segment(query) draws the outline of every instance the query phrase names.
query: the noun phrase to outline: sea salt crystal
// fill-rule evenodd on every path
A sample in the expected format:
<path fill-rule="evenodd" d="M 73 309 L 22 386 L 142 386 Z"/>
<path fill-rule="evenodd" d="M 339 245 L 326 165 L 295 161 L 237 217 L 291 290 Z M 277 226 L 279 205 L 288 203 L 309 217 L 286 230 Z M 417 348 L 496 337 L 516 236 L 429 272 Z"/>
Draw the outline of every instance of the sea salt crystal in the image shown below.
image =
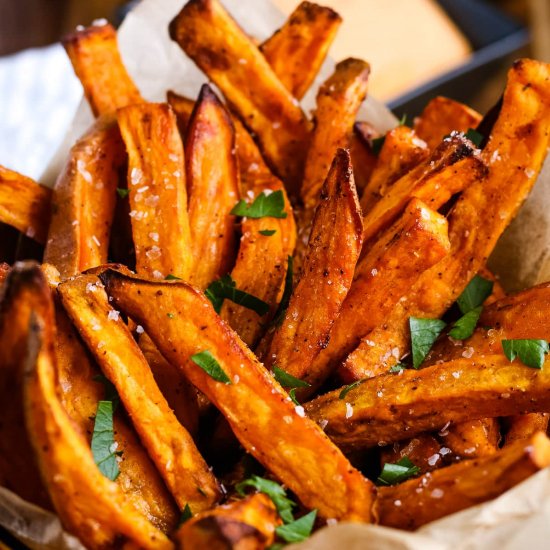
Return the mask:
<path fill-rule="evenodd" d="M 92 325 L 92 330 L 97 331 L 101 330 L 101 325 L 97 324 L 93 324 L 95 325 Z"/>
<path fill-rule="evenodd" d="M 149 189 L 149 186 L 144 186 L 136 190 L 137 193 L 143 193 Z"/>
<path fill-rule="evenodd" d="M 430 466 L 434 466 L 440 459 L 441 458 L 439 454 L 437 452 L 429 457 L 427 461 Z"/>
<path fill-rule="evenodd" d="M 296 414 L 301 417 L 305 417 L 305 412 L 303 407 L 301 406 L 296 406 L 295 409 Z"/>
<path fill-rule="evenodd" d="M 148 234 L 149 238 L 150 238 L 155 242 L 159 242 L 159 234 L 155 232 L 152 232 Z"/>
<path fill-rule="evenodd" d="M 434 489 L 433 489 L 430 495 L 432 498 L 436 499 L 440 499 L 444 496 L 444 492 L 442 489 L 436 488 Z"/>
<path fill-rule="evenodd" d="M 108 314 L 108 319 L 111 320 L 118 321 L 120 316 L 120 312 L 116 310 L 110 310 Z"/>
<path fill-rule="evenodd" d="M 440 447 L 439 453 L 441 456 L 445 456 L 453 451 L 450 449 L 446 447 L 442 447 L 441 449 Z"/>
<path fill-rule="evenodd" d="M 443 436 L 449 435 L 448 434 L 448 429 L 451 423 L 451 421 L 448 421 L 441 429 L 438 433 L 438 435 Z"/>
<path fill-rule="evenodd" d="M 151 260 L 157 259 L 161 256 L 162 252 L 160 248 L 158 246 L 154 245 L 150 249 L 146 251 L 146 256 Z"/>
<path fill-rule="evenodd" d="M 163 279 L 164 277 L 162 273 L 163 272 L 157 271 L 159 270 L 154 270 L 152 274 L 155 279 Z"/>
<path fill-rule="evenodd" d="M 233 378 L 233 382 L 236 384 L 238 383 L 240 379 L 239 375 L 235 374 Z"/>
<path fill-rule="evenodd" d="M 100 247 L 101 245 L 101 244 L 98 238 L 94 235 L 91 237 L 92 241 L 96 244 L 96 246 Z"/>
<path fill-rule="evenodd" d="M 457 371 L 456 371 L 452 373 L 452 375 L 455 379 L 459 379 L 461 373 Z"/>
<path fill-rule="evenodd" d="M 351 418 L 353 414 L 353 408 L 351 404 L 347 402 L 345 404 L 346 408 L 346 412 L 345 417 L 347 419 Z"/>
<path fill-rule="evenodd" d="M 398 499 L 394 501 L 394 505 L 397 507 L 400 507 L 402 504 L 401 500 Z"/>
<path fill-rule="evenodd" d="M 92 176 L 90 172 L 86 170 L 86 164 L 82 159 L 78 159 L 80 160 L 77 160 L 77 170 L 86 182 L 91 183 L 92 181 Z"/>
<path fill-rule="evenodd" d="M 141 334 L 145 333 L 144 332 L 144 328 L 140 325 L 137 325 L 136 328 L 136 333 Z"/>
<path fill-rule="evenodd" d="M 132 185 L 136 185 L 139 184 L 142 178 L 143 174 L 142 170 L 136 167 L 133 167 L 130 173 L 130 180 Z"/>
<path fill-rule="evenodd" d="M 371 271 L 371 274 L 373 277 L 377 275 L 378 274 L 378 270 L 375 268 L 374 267 Z"/>
<path fill-rule="evenodd" d="M 536 172 L 534 170 L 530 169 L 525 169 L 525 175 L 529 178 L 531 178 L 535 176 Z"/>
<path fill-rule="evenodd" d="M 338 524 L 338 520 L 335 518 L 328 518 L 326 521 L 327 526 L 333 526 Z"/>
<path fill-rule="evenodd" d="M 152 207 L 156 206 L 159 202 L 160 198 L 158 195 L 151 195 L 146 198 L 145 201 L 144 201 L 146 205 Z"/>
<path fill-rule="evenodd" d="M 466 358 L 470 358 L 473 356 L 474 352 L 474 348 L 472 347 L 467 347 L 462 353 L 462 357 Z M 454 376 L 454 373 L 453 374 Z"/>
<path fill-rule="evenodd" d="M 179 159 L 178 155 L 172 153 L 168 155 L 169 160 L 174 161 L 172 162 L 177 162 Z"/>
<path fill-rule="evenodd" d="M 288 424 L 292 423 L 292 417 L 287 415 L 286 415 L 284 416 L 283 417 L 283 421 Z"/>
<path fill-rule="evenodd" d="M 328 420 L 324 419 L 323 419 L 319 421 L 319 426 L 324 430 L 328 424 Z"/>

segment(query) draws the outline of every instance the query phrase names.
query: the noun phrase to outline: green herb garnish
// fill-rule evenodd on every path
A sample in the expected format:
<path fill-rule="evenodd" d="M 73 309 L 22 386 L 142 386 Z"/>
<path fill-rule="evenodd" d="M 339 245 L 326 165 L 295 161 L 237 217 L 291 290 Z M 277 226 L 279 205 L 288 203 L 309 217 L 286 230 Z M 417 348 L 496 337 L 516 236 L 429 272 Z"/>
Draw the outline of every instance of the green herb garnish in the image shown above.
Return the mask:
<path fill-rule="evenodd" d="M 284 197 L 282 190 L 269 193 L 263 192 L 258 195 L 250 205 L 241 199 L 230 212 L 233 215 L 257 219 L 265 217 L 281 218 L 283 219 L 287 217 L 287 213 L 284 211 L 285 205 Z"/>
<path fill-rule="evenodd" d="M 545 356 L 550 350 L 548 341 L 540 339 L 511 339 L 507 340 L 502 340 L 502 346 L 505 356 L 512 362 L 518 357 L 523 364 L 532 368 L 541 369 L 544 364 Z"/>
<path fill-rule="evenodd" d="M 205 350 L 191 356 L 191 360 L 215 380 L 225 384 L 230 385 L 231 381 L 218 362 L 211 353 L 209 350 Z"/>
<path fill-rule="evenodd" d="M 449 332 L 449 336 L 457 340 L 463 340 L 469 338 L 473 334 L 482 311 L 482 306 L 478 306 L 477 308 L 473 309 L 465 314 L 454 323 L 452 328 Z"/>
<path fill-rule="evenodd" d="M 465 314 L 482 305 L 492 292 L 494 283 L 484 278 L 479 275 L 475 275 L 464 290 L 457 300 L 457 303 L 462 313 Z"/>
<path fill-rule="evenodd" d="M 349 392 L 350 391 L 360 385 L 363 380 L 358 380 L 348 385 L 343 388 L 342 389 L 339 394 L 339 399 L 341 400 L 345 398 Z"/>
<path fill-rule="evenodd" d="M 420 473 L 420 468 L 414 465 L 406 455 L 396 463 L 385 463 L 382 471 L 378 479 L 378 483 L 382 485 L 393 485 L 406 480 Z"/>
<path fill-rule="evenodd" d="M 480 133 L 474 129 L 470 128 L 469 128 L 467 132 L 465 133 L 465 137 L 471 141 L 478 147 L 480 146 L 484 139 L 484 136 Z"/>
<path fill-rule="evenodd" d="M 270 307 L 266 302 L 246 292 L 236 288 L 236 283 L 228 273 L 219 279 L 211 283 L 205 291 L 205 295 L 211 302 L 216 312 L 220 313 L 224 300 L 228 299 L 233 302 L 254 311 L 261 316 L 265 315 L 269 311 Z"/>
<path fill-rule="evenodd" d="M 182 280 L 182 279 L 172 274 L 168 274 L 165 278 L 165 280 L 169 281 L 172 280 Z"/>
<path fill-rule="evenodd" d="M 91 449 L 93 456 L 95 462 L 102 474 L 114 482 L 120 473 L 117 460 L 116 445 L 114 438 L 113 419 L 113 414 L 114 410 L 113 401 L 107 400 L 103 400 L 98 402 L 91 443 Z"/>
<path fill-rule="evenodd" d="M 443 321 L 438 319 L 429 319 L 410 317 L 409 322 L 411 337 L 411 342 L 413 361 L 413 368 L 418 369 L 429 352 L 433 344 L 447 324 Z"/>
<path fill-rule="evenodd" d="M 300 404 L 296 397 L 296 389 L 306 387 L 310 387 L 310 384 L 293 376 L 276 366 L 273 366 L 273 373 L 274 377 L 283 387 L 287 388 L 291 388 L 289 391 L 289 396 L 294 403 L 298 406 Z"/>
<path fill-rule="evenodd" d="M 400 371 L 406 370 L 406 366 L 405 365 L 401 363 L 397 363 L 390 368 L 389 371 L 391 373 L 402 372 Z"/>
<path fill-rule="evenodd" d="M 125 188 L 117 188 L 116 191 L 119 197 L 123 199 L 128 197 L 129 193 L 130 195 L 130 190 Z"/>
<path fill-rule="evenodd" d="M 190 508 L 188 503 L 187 503 L 181 513 L 181 515 L 178 524 L 178 528 L 194 516 Z"/>
<path fill-rule="evenodd" d="M 276 230 L 271 230 L 267 229 L 265 230 L 260 230 L 259 233 L 264 236 L 271 236 L 275 234 L 276 232 Z"/>
<path fill-rule="evenodd" d="M 275 529 L 276 535 L 288 543 L 300 542 L 307 539 L 310 535 L 317 515 L 317 510 L 313 510 L 297 520 L 278 527 Z"/>

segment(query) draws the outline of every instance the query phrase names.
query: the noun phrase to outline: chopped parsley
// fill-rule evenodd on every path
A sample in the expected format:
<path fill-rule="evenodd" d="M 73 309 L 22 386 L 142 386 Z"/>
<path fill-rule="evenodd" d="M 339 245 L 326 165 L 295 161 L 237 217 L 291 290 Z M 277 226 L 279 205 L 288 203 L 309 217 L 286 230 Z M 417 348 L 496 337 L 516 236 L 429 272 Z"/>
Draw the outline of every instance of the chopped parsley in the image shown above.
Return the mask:
<path fill-rule="evenodd" d="M 539 339 L 512 339 L 508 340 L 502 340 L 502 347 L 505 355 L 512 363 L 518 357 L 523 364 L 532 368 L 540 369 L 544 366 L 545 356 L 550 350 L 548 341 Z"/>
<path fill-rule="evenodd" d="M 463 340 L 469 338 L 473 334 L 482 311 L 482 306 L 478 306 L 477 308 L 473 309 L 465 314 L 454 323 L 452 328 L 449 332 L 449 336 L 457 340 Z"/>
<path fill-rule="evenodd" d="M 420 468 L 414 465 L 410 459 L 405 456 L 396 463 L 385 463 L 381 473 L 377 480 L 380 485 L 393 485 L 406 480 L 420 473 Z"/>
<path fill-rule="evenodd" d="M 462 313 L 465 314 L 482 305 L 492 292 L 494 283 L 484 278 L 479 275 L 475 275 L 471 281 L 468 284 L 457 300 L 457 303 Z"/>
<path fill-rule="evenodd" d="M 165 278 L 165 280 L 169 281 L 174 280 L 182 280 L 182 279 L 172 274 L 168 274 Z"/>
<path fill-rule="evenodd" d="M 215 380 L 223 383 L 227 385 L 231 385 L 231 381 L 211 352 L 207 350 L 205 350 L 191 356 L 191 360 Z"/>
<path fill-rule="evenodd" d="M 276 232 L 276 230 L 264 229 L 266 230 L 260 230 L 259 233 L 264 236 L 271 236 L 275 234 Z"/>
<path fill-rule="evenodd" d="M 413 368 L 418 369 L 424 360 L 436 340 L 447 324 L 443 321 L 438 319 L 431 319 L 410 317 L 409 322 L 411 337 L 411 342 L 413 362 Z"/>
<path fill-rule="evenodd" d="M 228 273 L 219 279 L 211 283 L 205 291 L 205 295 L 211 302 L 216 312 L 220 313 L 224 300 L 227 299 L 237 304 L 252 310 L 261 316 L 265 315 L 270 309 L 269 304 L 253 295 L 236 288 L 236 283 Z"/>
<path fill-rule="evenodd" d="M 389 371 L 391 373 L 402 372 L 400 371 L 406 370 L 406 366 L 405 365 L 401 363 L 397 363 L 390 368 Z"/>
<path fill-rule="evenodd" d="M 286 388 L 290 388 L 289 395 L 291 399 L 296 405 L 300 405 L 296 397 L 296 389 L 306 387 L 310 387 L 310 384 L 293 376 L 276 366 L 273 366 L 273 373 L 274 377 L 282 386 Z"/>
<path fill-rule="evenodd" d="M 484 139 L 484 136 L 480 133 L 474 129 L 470 128 L 469 128 L 465 135 L 466 138 L 473 142 L 476 147 L 480 147 L 480 146 Z"/>
<path fill-rule="evenodd" d="M 339 394 L 339 399 L 341 400 L 345 398 L 349 392 L 350 391 L 360 385 L 363 380 L 358 380 L 354 382 L 342 388 L 342 389 Z"/>
<path fill-rule="evenodd" d="M 269 193 L 263 192 L 258 195 L 250 205 L 241 199 L 230 212 L 233 215 L 257 219 L 265 217 L 281 218 L 283 219 L 287 217 L 287 213 L 284 211 L 285 207 L 283 192 L 280 190 Z"/>
<path fill-rule="evenodd" d="M 125 188 L 117 188 L 116 191 L 118 195 L 121 199 L 127 198 L 129 196 L 130 192 L 130 190 Z"/>
<path fill-rule="evenodd" d="M 114 439 L 113 418 L 113 413 L 116 408 L 112 400 L 103 400 L 98 402 L 95 418 L 91 444 L 91 449 L 93 456 L 95 462 L 102 474 L 114 482 L 116 480 L 120 472 L 118 465 L 116 449 L 117 445 Z"/>
<path fill-rule="evenodd" d="M 275 528 L 276 535 L 288 543 L 300 542 L 306 540 L 311 534 L 317 514 L 317 510 L 313 510 L 297 520 Z"/>
<path fill-rule="evenodd" d="M 185 523 L 194 516 L 190 508 L 188 503 L 187 503 L 181 513 L 181 515 L 178 523 L 178 527 L 179 527 Z"/>

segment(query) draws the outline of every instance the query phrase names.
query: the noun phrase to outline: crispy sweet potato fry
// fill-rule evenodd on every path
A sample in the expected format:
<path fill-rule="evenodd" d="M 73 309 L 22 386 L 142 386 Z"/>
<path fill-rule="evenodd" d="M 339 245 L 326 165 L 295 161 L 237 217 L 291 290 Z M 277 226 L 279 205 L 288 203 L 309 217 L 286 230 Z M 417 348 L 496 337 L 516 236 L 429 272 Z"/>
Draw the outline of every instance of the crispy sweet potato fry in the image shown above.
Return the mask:
<path fill-rule="evenodd" d="M 139 338 L 138 344 L 150 368 L 156 382 L 158 386 L 180 424 L 184 426 L 188 432 L 194 436 L 197 435 L 199 415 L 196 390 L 174 366 L 167 362 L 147 334 L 143 333 Z"/>
<path fill-rule="evenodd" d="M 449 250 L 446 221 L 444 217 L 426 207 L 420 200 L 413 199 L 401 217 L 383 236 L 359 263 L 349 292 L 345 299 L 339 316 L 331 330 L 329 344 L 314 363 L 308 380 L 315 388 L 355 348 L 363 337 L 384 320 L 387 315 L 417 280 L 421 273 L 439 261 Z M 375 375 L 379 372 L 373 371 L 370 375 Z"/>
<path fill-rule="evenodd" d="M 115 205 L 119 171 L 125 162 L 124 148 L 117 125 L 110 118 L 100 118 L 90 130 L 73 146 L 66 164 L 55 185 L 53 193 L 52 216 L 44 257 L 44 261 L 55 266 L 63 278 L 69 277 L 89 268 L 106 263 L 111 227 Z"/>
<path fill-rule="evenodd" d="M 505 435 L 504 443 L 504 447 L 508 447 L 518 441 L 525 441 L 531 438 L 536 433 L 540 431 L 547 433 L 549 421 L 549 413 L 532 413 L 530 414 L 513 416 L 506 419 L 508 425 L 508 429 Z"/>
<path fill-rule="evenodd" d="M 387 448 L 382 450 L 380 457 L 380 463 L 382 468 L 386 463 L 396 463 L 400 460 L 406 457 L 424 473 L 441 467 L 442 458 L 446 460 L 448 453 L 440 454 L 442 447 L 441 443 L 432 435 L 428 434 L 419 434 L 418 436 L 408 441 L 398 442 Z"/>
<path fill-rule="evenodd" d="M 459 136 L 455 136 L 444 140 L 426 161 L 404 175 L 389 188 L 382 198 L 373 205 L 371 210 L 366 213 L 364 223 L 364 239 L 366 244 L 396 219 L 410 199 L 414 197 L 421 199 L 431 208 L 436 210 L 448 201 L 452 195 L 465 189 L 474 182 L 483 178 L 486 172 L 486 168 L 482 161 L 476 156 L 473 146 L 468 140 Z"/>
<path fill-rule="evenodd" d="M 353 370 L 359 378 L 375 365 L 390 367 L 396 362 L 390 351 L 397 348 L 399 357 L 408 352 L 409 343 L 408 320 L 409 316 L 439 318 L 458 297 L 474 274 L 485 264 L 499 237 L 514 216 L 533 185 L 546 154 L 550 133 L 550 91 L 546 83 L 550 75 L 550 65 L 525 59 L 516 62 L 510 71 L 501 111 L 482 156 L 489 169 L 487 177 L 474 183 L 463 192 L 449 216 L 449 233 L 451 244 L 451 253 L 432 268 L 424 273 L 412 290 L 406 303 L 398 304 L 383 326 L 377 327 L 367 338 L 373 345 L 368 345 L 364 342 L 354 351 Z M 482 219 L 478 212 L 484 212 Z"/>
<path fill-rule="evenodd" d="M 448 428 L 445 435 L 441 437 L 442 442 L 451 449 L 454 454 L 466 458 L 476 458 L 490 455 L 497 451 L 500 438 L 500 427 L 497 419 L 493 418 L 486 418 L 459 423 Z"/>
<path fill-rule="evenodd" d="M 276 365 L 298 379 L 306 378 L 312 361 L 327 344 L 330 330 L 341 309 L 342 304 L 351 284 L 362 243 L 362 218 L 354 183 L 350 157 L 347 150 L 339 149 L 326 179 L 315 214 L 302 277 L 292 294 L 282 325 L 276 330 L 266 357 L 266 366 Z"/>
<path fill-rule="evenodd" d="M 82 30 L 78 30 L 64 37 L 62 42 L 73 66 L 74 71 L 82 84 L 86 98 L 96 116 L 113 112 L 122 107 L 143 101 L 138 90 L 124 67 L 118 48 L 116 30 L 109 24 L 103 25 L 93 25 Z"/>
<path fill-rule="evenodd" d="M 301 196 L 306 209 L 314 209 L 318 202 L 321 189 L 329 171 L 330 165 L 338 148 L 349 148 L 348 137 L 352 131 L 357 112 L 367 93 L 367 84 L 370 68 L 366 62 L 357 59 L 349 58 L 337 64 L 334 72 L 331 76 L 320 88 L 317 94 L 317 101 L 315 115 L 316 122 L 306 160 L 303 183 L 301 189 Z"/>
<path fill-rule="evenodd" d="M 163 532 L 168 533 L 175 527 L 179 517 L 177 506 L 147 453 L 140 443 L 126 416 L 119 407 L 114 415 L 114 428 L 117 450 L 121 452 L 119 467 L 120 473 L 116 481 L 126 500 L 130 503 Z M 94 422 L 98 401 L 105 398 L 105 386 L 96 378 L 100 376 L 100 371 L 89 356 L 78 335 L 62 307 L 58 306 L 56 310 L 57 333 L 55 350 L 61 401 L 71 420 L 86 438 L 89 446 L 92 437 Z"/>
<path fill-rule="evenodd" d="M 128 184 L 133 236 L 136 253 L 136 270 L 141 274 L 161 279 L 170 274 L 188 280 L 192 271 L 191 239 L 187 209 L 187 195 L 185 177 L 183 145 L 177 128 L 176 118 L 169 106 L 164 104 L 143 103 L 126 107 L 118 111 L 118 123 L 129 156 L 128 173 Z"/>
<path fill-rule="evenodd" d="M 239 194 L 238 174 L 235 153 L 235 138 L 230 116 L 208 85 L 204 85 L 188 126 L 185 145 L 187 182 L 190 196 L 189 217 L 192 238 L 193 266 L 191 273 L 191 281 L 200 288 L 204 288 L 218 276 L 226 274 L 230 267 L 234 257 L 234 217 L 229 213 L 237 202 Z"/>
<path fill-rule="evenodd" d="M 480 114 L 467 106 L 461 103 L 445 97 L 439 96 L 433 99 L 429 102 L 420 116 L 415 119 L 414 124 L 414 129 L 418 136 L 425 141 L 430 149 L 435 149 L 444 137 L 454 131 L 461 132 L 465 132 L 470 128 L 475 129 L 478 125 L 482 118 Z"/>
<path fill-rule="evenodd" d="M 178 547 L 182 549 L 203 548 L 211 550 L 262 550 L 274 542 L 275 527 L 281 523 L 273 503 L 270 498 L 263 494 L 257 493 L 242 500 L 234 501 L 197 515 L 184 523 L 175 536 Z"/>
<path fill-rule="evenodd" d="M 502 354 L 485 356 L 481 359 L 459 359 L 417 371 L 405 370 L 396 375 L 388 374 L 369 379 L 349 391 L 344 399 L 339 399 L 340 390 L 336 390 L 307 403 L 305 407 L 309 416 L 318 422 L 328 421 L 325 431 L 338 446 L 345 449 L 356 449 L 372 447 L 381 442 L 390 443 L 414 436 L 422 432 L 439 430 L 449 422 L 454 423 L 471 420 L 550 410 L 550 372 L 548 359 L 546 369 L 540 370 L 529 368 L 518 362 L 512 363 Z"/>
<path fill-rule="evenodd" d="M 136 280 L 109 269 L 100 276 L 114 304 L 142 324 L 155 343 L 168 360 L 179 367 L 196 387 L 200 389 L 225 416 L 245 449 L 267 467 L 289 487 L 308 508 L 318 508 L 322 517 L 368 521 L 372 519 L 371 509 L 374 487 L 355 470 L 324 434 L 290 400 L 286 394 L 248 349 L 220 319 L 202 293 L 183 282 L 163 283 Z M 223 383 L 212 377 L 190 359 L 192 355 L 209 350 L 227 377 L 229 383 Z M 249 421 L 252 416 L 256 420 L 252 426 Z"/>
<path fill-rule="evenodd" d="M 209 509 L 220 498 L 220 490 L 216 480 L 197 449 L 190 435 L 177 420 L 157 386 L 147 363 L 127 327 L 111 307 L 99 280 L 94 275 L 83 275 L 60 284 L 57 289 L 64 307 L 106 376 L 114 385 L 142 441 L 181 509 L 188 504 L 193 512 Z"/>
<path fill-rule="evenodd" d="M 50 218 L 51 198 L 52 193 L 50 189 L 41 185 L 33 180 L 16 172 L 0 166 L 0 222 L 10 225 L 29 237 L 42 244 L 46 242 Z"/>
<path fill-rule="evenodd" d="M 259 50 L 238 26 L 217 0 L 190 0 L 170 25 L 170 35 L 219 88 L 248 128 L 256 135 L 264 154 L 277 173 L 290 188 L 297 191 L 302 176 L 309 131 L 308 123 L 297 102 L 277 77 Z"/>
<path fill-rule="evenodd" d="M 376 203 L 387 191 L 391 185 L 419 164 L 427 159 L 429 150 L 425 142 L 418 138 L 414 131 L 404 125 L 400 125 L 387 133 L 378 156 L 377 161 L 367 185 L 364 190 L 361 199 L 361 206 L 364 215 L 370 212 Z"/>
<path fill-rule="evenodd" d="M 46 309 L 50 292 L 37 265 L 32 264 L 16 264 L 4 284 L 2 300 L 0 304 L 0 398 L 3 405 L 0 409 L 0 483 L 23 498 L 47 509 L 51 509 L 52 505 L 39 473 L 29 437 L 24 427 L 23 389 L 23 364 L 27 350 L 27 330 L 33 310 Z"/>
<path fill-rule="evenodd" d="M 310 2 L 306 1 L 300 3 L 282 27 L 260 46 L 260 50 L 269 64 L 284 86 L 298 99 L 302 98 L 311 85 L 324 61 L 342 20 L 340 16 L 333 10 Z"/>
<path fill-rule="evenodd" d="M 412 530 L 432 521 L 450 514 L 495 498 L 536 472 L 550 465 L 550 442 L 543 432 L 539 432 L 526 441 L 520 441 L 486 458 L 464 461 L 392 487 L 382 487 L 379 492 L 378 504 L 381 524 L 386 526 Z"/>
<path fill-rule="evenodd" d="M 31 320 L 28 328 L 27 351 L 25 362 L 24 399 L 26 424 L 42 474 L 57 512 L 65 528 L 74 534 L 90 549 L 100 549 L 114 545 L 115 541 L 126 540 L 142 548 L 154 549 L 173 548 L 172 543 L 126 499 L 120 487 L 103 475 L 95 465 L 90 448 L 82 435 L 76 428 L 59 400 L 56 384 L 56 370 L 54 350 L 55 328 L 54 308 L 47 285 L 43 281 L 44 292 L 40 302 L 31 305 Z"/>

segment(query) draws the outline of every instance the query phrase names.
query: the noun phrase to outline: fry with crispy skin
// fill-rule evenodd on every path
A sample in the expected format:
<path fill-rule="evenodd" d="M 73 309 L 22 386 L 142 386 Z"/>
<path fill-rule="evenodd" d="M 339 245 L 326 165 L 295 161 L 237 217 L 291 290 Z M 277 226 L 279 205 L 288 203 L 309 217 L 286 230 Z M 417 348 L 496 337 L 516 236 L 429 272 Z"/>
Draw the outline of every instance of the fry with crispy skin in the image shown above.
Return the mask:
<path fill-rule="evenodd" d="M 549 413 L 530 413 L 532 414 L 516 415 L 505 419 L 508 426 L 504 439 L 504 448 L 512 445 L 519 440 L 524 441 L 529 439 L 537 432 L 541 431 L 547 433 L 549 422 Z"/>
<path fill-rule="evenodd" d="M 446 447 L 450 448 L 455 455 L 465 458 L 476 458 L 490 455 L 497 451 L 500 439 L 500 427 L 497 419 L 493 418 L 485 418 L 459 423 L 446 429 L 446 435 L 440 437 Z"/>
<path fill-rule="evenodd" d="M 143 101 L 140 94 L 123 64 L 118 48 L 116 30 L 109 24 L 103 25 L 93 25 L 82 30 L 78 30 L 64 37 L 62 41 L 77 76 L 82 84 L 86 98 L 95 116 L 111 113 L 122 107 Z"/>
<path fill-rule="evenodd" d="M 302 176 L 308 137 L 309 125 L 297 102 L 281 82 L 250 38 L 245 34 L 217 0 L 190 0 L 170 24 L 170 35 L 219 88 L 244 123 L 257 137 L 263 153 L 277 173 L 289 187 L 296 192 Z"/>
<path fill-rule="evenodd" d="M 187 194 L 185 176 L 183 145 L 178 131 L 176 118 L 169 106 L 165 104 L 145 103 L 126 107 L 118 111 L 118 123 L 129 156 L 128 171 L 128 186 L 133 239 L 136 253 L 136 271 L 149 277 L 162 279 L 170 274 L 187 280 L 191 277 L 193 262 L 191 251 L 191 237 L 187 212 Z"/>
<path fill-rule="evenodd" d="M 458 135 L 443 141 L 427 160 L 404 175 L 390 186 L 386 193 L 372 207 L 365 215 L 364 226 L 364 240 L 366 244 L 385 228 L 395 220 L 409 200 L 414 197 L 424 201 L 431 209 L 436 210 L 446 203 L 453 195 L 467 188 L 470 184 L 483 178 L 486 172 L 486 167 L 476 155 L 472 143 Z"/>
<path fill-rule="evenodd" d="M 371 506 L 374 488 L 347 460 L 314 423 L 304 416 L 302 408 L 296 408 L 288 396 L 248 349 L 215 313 L 209 301 L 198 291 L 184 282 L 158 283 L 134 279 L 109 269 L 100 276 L 114 304 L 142 324 L 157 346 L 170 362 L 178 366 L 196 387 L 200 389 L 225 416 L 242 445 L 295 493 L 306 507 L 317 508 L 323 517 L 369 522 L 372 518 Z M 211 376 L 190 358 L 208 350 L 224 374 L 226 383 L 219 373 Z M 256 420 L 252 425 L 248 420 L 252 417 Z"/>
<path fill-rule="evenodd" d="M 216 480 L 197 449 L 190 435 L 177 420 L 160 391 L 145 359 L 127 327 L 111 307 L 99 280 L 94 275 L 83 275 L 60 284 L 57 289 L 64 307 L 106 376 L 114 385 L 142 441 L 176 501 L 182 510 L 187 503 L 193 511 L 202 511 L 211 507 L 220 497 L 220 490 Z"/>
<path fill-rule="evenodd" d="M 378 507 L 380 518 L 380 524 L 391 527 L 413 530 L 439 518 L 495 498 L 535 473 L 550 465 L 550 442 L 543 432 L 538 432 L 525 441 L 519 441 L 508 447 L 485 458 L 464 461 L 392 487 L 384 487 L 379 490 Z"/>
<path fill-rule="evenodd" d="M 319 204 L 315 213 L 302 277 L 292 294 L 282 325 L 276 330 L 265 358 L 267 367 L 276 365 L 298 379 L 307 378 L 309 367 L 320 351 L 326 347 L 330 330 L 339 313 L 343 302 L 350 287 L 362 244 L 362 218 L 355 187 L 349 152 L 340 148 L 336 154 L 322 190 Z"/>
<path fill-rule="evenodd" d="M 296 99 L 301 99 L 310 87 L 323 63 L 342 21 L 341 17 L 333 9 L 305 1 L 299 4 L 282 27 L 260 46 L 260 50 L 281 82 L 291 93 Z"/>
<path fill-rule="evenodd" d="M 387 133 L 378 156 L 377 161 L 367 185 L 364 190 L 361 199 L 361 205 L 364 215 L 370 212 L 374 206 L 387 191 L 390 186 L 428 157 L 429 150 L 425 142 L 418 138 L 414 131 L 404 125 L 400 125 Z"/>
<path fill-rule="evenodd" d="M 406 456 L 413 464 L 419 468 L 422 473 L 428 472 L 441 467 L 442 459 L 446 460 L 449 453 L 445 452 L 441 455 L 442 445 L 432 434 L 420 434 L 409 441 L 397 442 L 390 446 L 383 449 L 380 455 L 380 462 L 382 469 L 385 463 L 395 464 Z"/>
<path fill-rule="evenodd" d="M 328 421 L 325 431 L 338 446 L 345 449 L 356 449 L 373 447 L 381 442 L 390 443 L 413 437 L 422 432 L 439 430 L 449 422 L 453 424 L 465 421 L 531 412 L 550 411 L 550 360 L 546 360 L 546 368 L 540 370 L 527 367 L 518 362 L 510 363 L 504 354 L 468 359 L 458 359 L 416 371 L 411 369 L 395 374 L 387 374 L 366 380 L 348 392 L 344 399 L 339 399 L 340 389 L 321 396 L 305 405 L 308 415 L 317 422 Z"/>
<path fill-rule="evenodd" d="M 450 134 L 454 131 L 459 132 L 467 132 L 468 129 L 475 129 L 482 119 L 481 115 L 467 106 L 459 102 L 442 96 L 438 96 L 431 100 L 424 109 L 421 115 L 414 120 L 414 129 L 417 135 L 427 143 L 430 149 L 435 149 L 444 137 Z"/>
<path fill-rule="evenodd" d="M 72 147 L 65 167 L 57 180 L 53 191 L 52 208 L 52 217 L 44 257 L 44 261 L 55 266 L 63 278 L 71 277 L 84 270 L 106 263 L 111 229 L 115 206 L 119 172 L 125 161 L 124 147 L 117 125 L 109 118 L 100 118 L 90 130 Z"/>
<path fill-rule="evenodd" d="M 185 522 L 175 535 L 178 548 L 185 549 L 201 548 L 214 550 L 222 548 L 226 550 L 262 550 L 274 542 L 275 529 L 281 522 L 278 517 L 276 509 L 271 499 L 264 494 L 258 493 L 241 500 L 233 501 L 197 515 Z"/>
<path fill-rule="evenodd" d="M 51 198 L 52 193 L 50 189 L 41 185 L 33 180 L 16 172 L 0 166 L 0 222 L 10 225 L 29 237 L 42 244 L 46 242 L 50 220 Z"/>
<path fill-rule="evenodd" d="M 329 171 L 330 165 L 338 148 L 349 148 L 348 136 L 352 132 L 357 112 L 367 93 L 367 85 L 370 68 L 366 62 L 357 59 L 349 58 L 337 64 L 334 72 L 331 76 L 320 88 L 317 94 L 315 117 L 316 122 L 306 160 L 303 183 L 301 189 L 301 196 L 306 209 L 314 209 L 318 202 L 321 189 Z"/>
<path fill-rule="evenodd" d="M 214 93 L 208 85 L 204 85 L 188 125 L 186 141 L 185 142 L 187 183 L 189 191 L 189 221 L 191 229 L 193 261 L 190 279 L 197 287 L 205 288 L 217 277 L 226 274 L 230 267 L 234 257 L 234 218 L 230 213 L 237 202 L 239 195 L 239 182 L 235 151 L 235 138 L 233 126 L 229 115 Z"/>
<path fill-rule="evenodd" d="M 102 549 L 122 539 L 148 549 L 169 549 L 173 546 L 163 533 L 159 530 L 127 500 L 119 486 L 100 473 L 94 462 L 91 451 L 84 437 L 75 427 L 60 401 L 56 385 L 56 367 L 54 351 L 55 333 L 55 321 L 53 304 L 48 287 L 42 278 L 42 290 L 28 306 L 32 312 L 27 334 L 27 352 L 25 360 L 24 399 L 26 424 L 44 481 L 64 527 L 74 534 L 90 549 Z"/>

